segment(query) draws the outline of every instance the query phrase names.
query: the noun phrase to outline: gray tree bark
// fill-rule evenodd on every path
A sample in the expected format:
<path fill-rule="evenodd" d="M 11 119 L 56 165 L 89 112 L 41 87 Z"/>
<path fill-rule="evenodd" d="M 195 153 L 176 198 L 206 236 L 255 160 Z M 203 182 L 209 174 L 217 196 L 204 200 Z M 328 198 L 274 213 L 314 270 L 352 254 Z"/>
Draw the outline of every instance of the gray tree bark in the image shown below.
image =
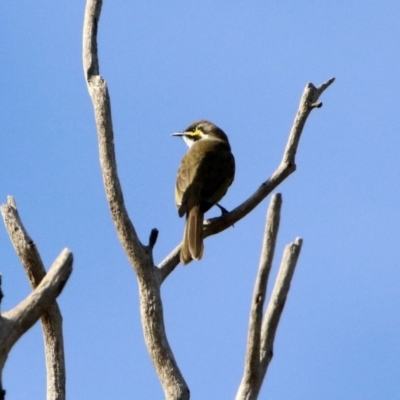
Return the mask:
<path fill-rule="evenodd" d="M 190 398 L 189 389 L 180 371 L 169 344 L 165 331 L 162 302 L 160 292 L 161 279 L 159 271 L 154 265 L 152 252 L 157 236 L 156 229 L 151 232 L 148 245 L 141 244 L 125 207 L 121 186 L 118 177 L 115 156 L 110 100 L 107 85 L 100 75 L 97 51 L 97 31 L 102 2 L 98 0 L 88 0 L 86 5 L 83 38 L 83 60 L 85 76 L 89 93 L 92 99 L 98 133 L 100 160 L 106 194 L 114 224 L 120 241 L 135 272 L 138 280 L 140 300 L 141 318 L 146 344 L 155 369 L 163 387 L 167 399 L 174 399 L 185 400 Z"/>
<path fill-rule="evenodd" d="M 141 243 L 124 204 L 123 194 L 118 176 L 115 156 L 110 98 L 106 82 L 100 74 L 97 47 L 97 36 L 102 0 L 87 0 L 83 33 L 83 58 L 84 72 L 88 90 L 93 104 L 99 144 L 100 161 L 107 200 L 118 236 L 138 280 L 142 324 L 147 348 L 167 400 L 185 400 L 190 398 L 189 389 L 177 364 L 166 336 L 160 287 L 162 283 L 179 263 L 180 244 L 157 266 L 154 265 L 152 251 L 157 239 L 157 230 L 153 229 L 147 245 Z M 244 376 L 237 395 L 237 400 L 257 397 L 263 379 L 272 356 L 272 346 L 280 316 L 285 302 L 301 246 L 301 239 L 297 239 L 286 248 L 282 264 L 266 315 L 262 318 L 268 275 L 272 260 L 281 200 L 279 195 L 273 198 L 271 223 L 267 224 L 267 231 L 263 253 L 253 299 L 249 331 L 249 337 Z M 261 184 L 258 190 L 239 206 L 222 217 L 204 221 L 203 238 L 223 231 L 245 216 L 251 211 L 286 178 L 296 170 L 295 157 L 299 142 L 306 120 L 313 109 L 321 107 L 323 103 L 318 103 L 319 96 L 335 80 L 332 78 L 317 88 L 310 82 L 305 88 L 281 163 L 271 177 Z"/>
<path fill-rule="evenodd" d="M 273 356 L 273 344 L 280 318 L 283 310 L 302 245 L 302 239 L 298 238 L 292 243 L 286 246 L 281 264 L 275 284 L 264 318 L 263 317 L 263 308 L 266 297 L 266 291 L 274 254 L 280 218 L 282 199 L 280 194 L 274 194 L 272 198 L 268 211 L 262 251 L 259 268 L 253 293 L 248 334 L 247 347 L 243 377 L 236 396 L 236 400 L 257 400 L 268 366 Z"/>
<path fill-rule="evenodd" d="M 41 318 L 44 339 L 46 364 L 47 382 L 47 400 L 65 400 L 66 392 L 65 386 L 66 376 L 61 312 L 56 301 L 49 303 Z M 15 200 L 10 196 L 7 203 L 1 206 L 1 211 L 6 228 L 10 238 L 25 270 L 32 288 L 36 289 L 46 275 L 45 269 L 36 245 L 27 232 L 23 225 L 18 213 Z M 65 249 L 68 261 L 65 267 L 66 279 L 67 280 L 72 270 L 72 253 Z"/>

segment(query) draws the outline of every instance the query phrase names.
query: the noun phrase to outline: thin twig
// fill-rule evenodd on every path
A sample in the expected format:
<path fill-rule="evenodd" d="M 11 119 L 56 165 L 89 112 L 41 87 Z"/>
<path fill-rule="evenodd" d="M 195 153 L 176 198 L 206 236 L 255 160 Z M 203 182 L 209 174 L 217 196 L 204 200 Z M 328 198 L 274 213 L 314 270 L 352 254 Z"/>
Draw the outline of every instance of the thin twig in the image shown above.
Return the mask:
<path fill-rule="evenodd" d="M 334 82 L 335 78 L 332 78 L 316 88 L 311 82 L 307 84 L 303 92 L 300 102 L 299 108 L 294 121 L 283 156 L 281 163 L 269 179 L 261 184 L 254 194 L 233 210 L 222 217 L 211 219 L 205 222 L 203 229 L 203 237 L 205 238 L 223 231 L 237 222 L 249 213 L 259 204 L 281 183 L 292 173 L 296 170 L 295 157 L 298 147 L 301 135 L 310 112 L 315 108 L 321 94 Z M 176 253 L 180 246 L 179 244 L 158 266 L 161 274 L 161 279 L 163 282 L 179 263 L 179 258 Z"/>
<path fill-rule="evenodd" d="M 252 388 L 258 387 L 260 378 L 259 374 L 260 358 L 261 331 L 263 310 L 266 294 L 267 284 L 275 250 L 276 240 L 279 228 L 281 206 L 282 202 L 281 194 L 273 194 L 268 210 L 260 263 L 253 294 L 250 316 L 244 374 L 238 392 L 236 399 L 238 400 L 251 399 Z"/>
<path fill-rule="evenodd" d="M 168 342 L 165 330 L 162 303 L 160 292 L 160 283 L 159 270 L 154 266 L 152 256 L 152 246 L 155 242 L 155 235 L 153 235 L 148 246 L 144 246 L 139 239 L 125 207 L 120 182 L 118 177 L 114 146 L 111 107 L 107 84 L 99 74 L 99 65 L 97 51 L 97 34 L 102 2 L 98 0 L 87 0 L 85 14 L 83 37 L 83 61 L 88 90 L 93 103 L 99 143 L 100 160 L 106 194 L 116 230 L 129 261 L 136 273 L 139 285 L 141 316 L 146 345 L 156 371 L 164 390 L 165 395 L 168 400 L 189 399 L 189 389 L 180 371 Z"/>
<path fill-rule="evenodd" d="M 66 392 L 65 386 L 66 376 L 62 323 L 62 317 L 57 302 L 53 302 L 48 308 L 41 318 L 45 346 L 47 378 L 47 400 L 65 400 Z M 1 211 L 8 234 L 19 257 L 33 289 L 37 287 L 45 276 L 46 272 L 42 260 L 35 244 L 27 232 L 20 219 L 14 198 L 8 195 L 7 204 L 1 205 Z"/>

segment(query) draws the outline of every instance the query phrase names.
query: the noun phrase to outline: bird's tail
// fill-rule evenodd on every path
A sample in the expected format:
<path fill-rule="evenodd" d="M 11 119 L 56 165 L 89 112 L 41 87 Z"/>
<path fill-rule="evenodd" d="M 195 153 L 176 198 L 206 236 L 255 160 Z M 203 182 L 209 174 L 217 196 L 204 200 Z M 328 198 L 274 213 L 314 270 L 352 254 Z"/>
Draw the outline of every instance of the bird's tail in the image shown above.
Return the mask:
<path fill-rule="evenodd" d="M 199 260 L 202 258 L 204 248 L 203 243 L 202 234 L 203 222 L 204 214 L 200 212 L 198 205 L 190 208 L 187 217 L 185 227 L 183 240 L 180 255 L 180 259 L 181 263 L 185 265 L 189 263 L 192 259 Z"/>

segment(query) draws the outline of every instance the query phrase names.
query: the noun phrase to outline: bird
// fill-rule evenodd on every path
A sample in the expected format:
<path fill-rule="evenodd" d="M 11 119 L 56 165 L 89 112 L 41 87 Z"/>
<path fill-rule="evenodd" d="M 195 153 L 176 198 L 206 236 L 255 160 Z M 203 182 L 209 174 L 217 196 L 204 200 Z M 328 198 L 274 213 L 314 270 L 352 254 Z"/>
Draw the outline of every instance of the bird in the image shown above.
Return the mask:
<path fill-rule="evenodd" d="M 175 201 L 179 217 L 186 216 L 184 232 L 180 255 L 180 261 L 184 266 L 193 260 L 201 260 L 204 250 L 202 232 L 204 215 L 212 206 L 216 205 L 226 212 L 218 203 L 226 193 L 234 179 L 235 171 L 235 161 L 228 138 L 224 131 L 212 123 L 206 120 L 200 120 L 191 124 L 182 132 L 175 133 L 171 135 L 181 137 L 189 147 L 180 164 L 177 174 L 175 189 Z"/>

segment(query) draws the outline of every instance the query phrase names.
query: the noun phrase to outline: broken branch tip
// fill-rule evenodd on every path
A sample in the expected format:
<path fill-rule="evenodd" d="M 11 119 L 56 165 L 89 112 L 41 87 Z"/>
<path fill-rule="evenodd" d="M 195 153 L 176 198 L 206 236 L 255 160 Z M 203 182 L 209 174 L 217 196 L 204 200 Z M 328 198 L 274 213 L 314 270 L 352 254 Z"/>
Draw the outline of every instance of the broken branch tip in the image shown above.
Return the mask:
<path fill-rule="evenodd" d="M 152 250 L 153 249 L 156 243 L 158 236 L 159 232 L 158 229 L 154 228 L 151 231 L 149 238 L 149 246 Z"/>

